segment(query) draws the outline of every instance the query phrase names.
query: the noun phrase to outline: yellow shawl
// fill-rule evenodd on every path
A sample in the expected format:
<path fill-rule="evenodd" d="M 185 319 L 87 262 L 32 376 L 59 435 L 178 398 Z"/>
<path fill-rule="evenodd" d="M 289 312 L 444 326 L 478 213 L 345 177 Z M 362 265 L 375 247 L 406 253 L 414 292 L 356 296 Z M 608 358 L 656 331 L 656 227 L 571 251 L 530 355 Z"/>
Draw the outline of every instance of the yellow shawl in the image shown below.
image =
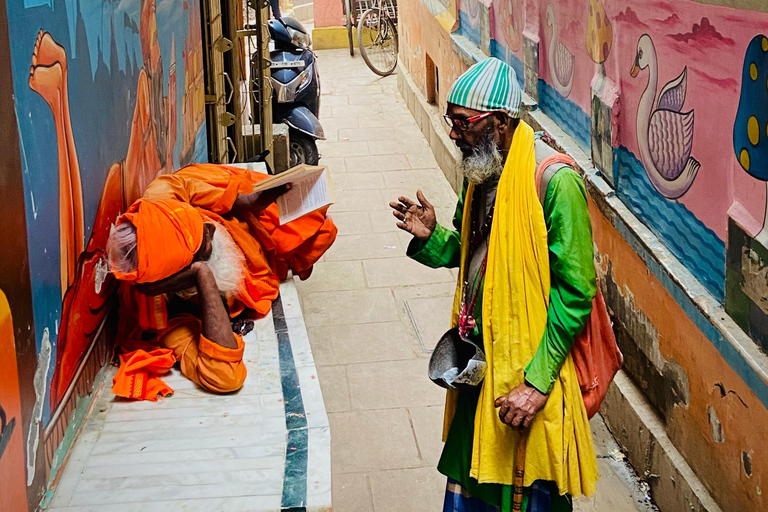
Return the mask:
<path fill-rule="evenodd" d="M 504 396 L 524 380 L 524 370 L 535 354 L 546 327 L 550 285 L 547 234 L 542 208 L 535 189 L 534 131 L 524 122 L 519 122 L 497 190 L 482 304 L 482 330 L 488 366 L 475 416 L 471 476 L 481 483 L 513 484 L 519 432 L 501 423 L 494 402 L 497 397 Z M 555 481 L 561 494 L 589 495 L 594 492 L 598 474 L 596 458 L 589 424 L 572 358 L 569 354 L 544 408 L 536 416 L 529 430 L 526 450 L 524 487 L 539 479 Z M 470 184 L 465 199 L 462 230 L 461 276 L 467 267 L 473 188 Z M 450 391 L 447 397 L 444 431 L 446 437 L 455 411 L 457 395 Z M 452 322 L 457 323 L 463 280 L 459 279 L 454 304 Z"/>

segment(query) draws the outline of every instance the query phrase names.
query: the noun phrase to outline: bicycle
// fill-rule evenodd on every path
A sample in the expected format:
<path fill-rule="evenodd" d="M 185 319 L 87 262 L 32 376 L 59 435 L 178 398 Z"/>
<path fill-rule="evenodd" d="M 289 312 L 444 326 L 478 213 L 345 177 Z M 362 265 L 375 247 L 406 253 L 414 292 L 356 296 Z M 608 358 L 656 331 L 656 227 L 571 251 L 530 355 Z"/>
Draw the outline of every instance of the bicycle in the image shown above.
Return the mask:
<path fill-rule="evenodd" d="M 392 74 L 397 66 L 398 48 L 398 36 L 396 27 L 397 13 L 397 7 L 396 0 L 369 0 L 357 0 L 358 13 L 362 11 L 364 7 L 368 7 L 360 17 L 358 24 L 358 40 L 360 52 L 368 67 L 376 74 L 384 77 Z"/>

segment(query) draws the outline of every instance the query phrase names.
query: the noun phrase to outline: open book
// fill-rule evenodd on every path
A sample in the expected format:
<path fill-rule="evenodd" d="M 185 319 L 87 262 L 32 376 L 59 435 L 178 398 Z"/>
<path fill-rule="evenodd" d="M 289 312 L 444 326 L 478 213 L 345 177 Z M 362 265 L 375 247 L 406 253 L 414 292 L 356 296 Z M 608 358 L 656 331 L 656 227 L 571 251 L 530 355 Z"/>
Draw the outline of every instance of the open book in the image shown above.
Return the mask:
<path fill-rule="evenodd" d="M 281 225 L 292 221 L 307 214 L 335 203 L 335 192 L 328 167 L 322 166 L 299 165 L 279 174 L 273 176 L 255 184 L 254 191 L 264 191 L 290 183 L 292 188 L 277 199 L 279 217 Z"/>

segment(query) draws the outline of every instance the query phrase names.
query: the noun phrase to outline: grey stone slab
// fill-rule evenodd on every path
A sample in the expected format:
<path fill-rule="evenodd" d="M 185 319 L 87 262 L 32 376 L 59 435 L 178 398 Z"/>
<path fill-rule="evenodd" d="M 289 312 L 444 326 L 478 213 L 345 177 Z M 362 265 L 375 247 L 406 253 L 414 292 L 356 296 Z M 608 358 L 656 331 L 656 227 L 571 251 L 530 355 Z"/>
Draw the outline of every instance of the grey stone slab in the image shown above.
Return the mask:
<path fill-rule="evenodd" d="M 392 126 L 396 127 L 401 126 L 413 124 L 413 117 L 409 114 L 399 114 L 395 115 L 387 114 L 388 115 L 381 114 L 377 115 L 367 116 L 358 118 L 359 126 L 361 127 L 388 127 Z"/>
<path fill-rule="evenodd" d="M 394 232 L 402 231 L 397 226 L 397 220 L 393 214 L 393 210 L 390 209 L 386 210 L 369 212 L 371 226 L 373 233 Z M 394 198 L 387 198 L 384 199 L 390 201 L 396 200 Z"/>
<path fill-rule="evenodd" d="M 378 470 L 421 467 L 421 462 L 418 453 L 406 409 L 390 409 L 373 411 L 357 411 L 329 414 L 329 419 L 334 438 L 343 442 L 335 442 L 332 446 L 332 465 L 334 473 L 355 473 Z"/>
<path fill-rule="evenodd" d="M 410 335 L 401 322 L 383 322 L 377 323 L 346 325 L 322 326 L 314 327 L 309 330 L 309 336 L 318 365 L 329 365 L 413 359 L 414 355 L 411 346 Z"/>
<path fill-rule="evenodd" d="M 370 234 L 370 233 L 374 232 L 371 220 L 368 216 L 362 215 L 358 212 L 331 212 L 330 214 L 331 218 L 338 229 L 338 235 Z"/>
<path fill-rule="evenodd" d="M 351 411 L 350 391 L 348 380 L 345 366 L 318 366 L 317 371 L 323 398 L 327 413 Z"/>
<path fill-rule="evenodd" d="M 410 169 L 410 165 L 405 154 L 389 154 L 374 156 L 368 156 L 367 152 L 366 154 L 361 156 L 347 155 L 345 159 L 346 168 L 348 172 L 377 172 Z M 393 144 L 390 144 L 390 152 L 392 149 Z"/>
<path fill-rule="evenodd" d="M 335 181 L 337 173 L 342 173 L 346 171 L 346 167 L 343 158 L 339 157 L 333 157 L 323 156 L 320 161 L 318 165 L 325 165 L 332 171 L 332 177 Z"/>
<path fill-rule="evenodd" d="M 349 101 L 349 105 L 370 105 L 389 104 L 402 102 L 402 100 L 398 94 L 385 94 L 371 94 L 355 96 L 350 96 Z"/>
<path fill-rule="evenodd" d="M 370 172 L 362 173 L 345 172 L 333 176 L 333 180 L 336 190 L 338 196 L 340 192 L 350 190 L 381 189 L 385 188 L 383 177 L 381 173 L 374 173 Z"/>
<path fill-rule="evenodd" d="M 389 258 L 399 257 L 405 254 L 406 245 L 402 244 L 398 233 L 374 233 L 376 234 L 358 235 L 350 235 L 338 236 L 336 242 L 326 254 L 326 261 L 337 261 L 358 259 Z"/>
<path fill-rule="evenodd" d="M 346 290 L 364 289 L 366 285 L 362 263 L 359 261 L 354 261 L 324 262 L 315 264 L 310 278 L 305 281 L 301 281 L 297 280 L 296 285 L 297 289 L 300 294 L 308 294 L 316 292 Z"/>
<path fill-rule="evenodd" d="M 421 346 L 424 350 L 431 351 L 439 339 L 450 327 L 450 320 L 453 303 L 453 296 L 444 296 L 442 297 L 416 298 L 409 299 L 405 301 L 407 311 L 410 319 L 417 334 Z"/>
<path fill-rule="evenodd" d="M 339 106 L 333 107 L 333 117 L 363 117 L 384 112 L 380 104 L 375 104 L 373 105 L 361 105 Z"/>
<path fill-rule="evenodd" d="M 364 410 L 391 409 L 402 407 L 441 405 L 445 402 L 445 394 L 443 390 L 431 382 L 427 377 L 427 369 L 428 361 L 424 359 L 353 364 L 347 367 L 353 410 Z"/>
<path fill-rule="evenodd" d="M 367 476 L 365 473 L 340 473 L 333 476 L 332 492 L 333 500 L 333 510 L 336 512 L 373 512 L 373 504 Z"/>
<path fill-rule="evenodd" d="M 374 128 L 364 128 L 344 129 L 339 131 L 339 136 L 342 140 L 357 141 L 383 141 L 387 140 L 392 141 L 397 140 L 397 136 L 393 127 L 376 127 Z"/>
<path fill-rule="evenodd" d="M 446 478 L 433 468 L 416 469 L 393 471 L 381 471 L 373 473 L 370 476 L 375 512 L 433 512 L 442 510 L 446 483 Z"/>
<path fill-rule="evenodd" d="M 412 169 L 438 169 L 438 164 L 433 155 L 431 151 L 427 152 L 421 152 L 413 154 L 408 154 L 407 157 Z"/>
<path fill-rule="evenodd" d="M 328 157 L 339 157 L 360 156 L 369 155 L 370 153 L 368 146 L 368 142 L 354 142 L 350 141 L 330 142 L 321 141 L 318 145 L 319 152 L 323 158 Z"/>
<path fill-rule="evenodd" d="M 340 291 L 332 292 L 319 292 L 306 295 L 304 299 L 304 310 L 306 326 L 310 327 L 395 321 L 399 318 L 391 291 L 384 289 L 376 289 L 374 290 Z"/>
<path fill-rule="evenodd" d="M 334 117 L 330 118 L 325 118 L 320 120 L 321 124 L 325 130 L 335 129 L 335 130 L 351 128 L 356 128 L 360 126 L 359 121 L 357 117 Z"/>
<path fill-rule="evenodd" d="M 442 453 L 443 447 L 442 436 L 443 430 L 444 406 L 429 406 L 427 407 L 414 407 L 409 409 L 409 411 L 421 456 L 426 466 L 436 467 Z"/>
<path fill-rule="evenodd" d="M 392 141 L 382 140 L 369 142 L 370 155 L 414 154 L 422 152 L 430 151 L 429 145 L 425 139 L 422 137 L 403 140 Z"/>
<path fill-rule="evenodd" d="M 454 278 L 448 269 L 431 269 L 407 257 L 368 260 L 363 262 L 366 281 L 370 288 L 383 287 L 418 285 L 445 282 L 453 282 Z"/>
<path fill-rule="evenodd" d="M 383 209 L 388 207 L 385 199 L 380 190 L 376 189 L 360 189 L 356 190 L 346 190 L 341 193 L 337 194 L 336 201 L 328 211 L 335 212 L 344 212 L 353 211 L 364 212 L 373 209 Z"/>

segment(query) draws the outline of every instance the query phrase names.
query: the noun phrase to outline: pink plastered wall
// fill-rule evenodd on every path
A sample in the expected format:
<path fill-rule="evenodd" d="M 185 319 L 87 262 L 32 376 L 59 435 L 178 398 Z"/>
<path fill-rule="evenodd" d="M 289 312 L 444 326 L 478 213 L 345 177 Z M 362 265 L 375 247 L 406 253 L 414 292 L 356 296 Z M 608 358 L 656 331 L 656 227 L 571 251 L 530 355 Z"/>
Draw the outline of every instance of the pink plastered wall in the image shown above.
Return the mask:
<path fill-rule="evenodd" d="M 590 0 L 541 1 L 537 0 L 463 0 L 460 5 L 465 23 L 462 32 L 480 30 L 483 5 L 489 10 L 490 32 L 497 57 L 524 61 L 522 35 L 539 43 L 539 78 L 553 86 L 557 85 L 549 49 L 559 44 L 573 56 L 572 83 L 568 92 L 561 95 L 579 106 L 587 115 L 591 114 L 592 84 L 598 74 L 604 74 L 618 92 L 620 103 L 614 146 L 624 146 L 640 159 L 637 125 L 639 103 L 648 83 L 648 70 L 641 70 L 635 79 L 630 75 L 641 36 L 647 34 L 655 45 L 658 76 L 655 104 L 663 87 L 687 69 L 687 88 L 681 113 L 694 112 L 692 156 L 702 165 L 689 189 L 677 199 L 721 239 L 725 240 L 729 210 L 753 235 L 762 227 L 766 208 L 766 184 L 744 172 L 733 148 L 733 131 L 740 95 L 742 70 L 747 47 L 755 36 L 768 33 L 768 14 L 682 0 L 671 2 L 654 1 L 634 2 L 627 0 L 597 0 L 610 24 L 613 35 L 603 69 L 594 62 L 587 50 L 587 31 L 590 13 Z M 548 5 L 553 15 L 554 27 L 548 23 Z M 553 41 L 553 27 L 557 32 Z"/>
<path fill-rule="evenodd" d="M 314 0 L 314 23 L 315 27 L 330 27 L 345 26 L 345 17 L 344 17 L 342 0 Z"/>

